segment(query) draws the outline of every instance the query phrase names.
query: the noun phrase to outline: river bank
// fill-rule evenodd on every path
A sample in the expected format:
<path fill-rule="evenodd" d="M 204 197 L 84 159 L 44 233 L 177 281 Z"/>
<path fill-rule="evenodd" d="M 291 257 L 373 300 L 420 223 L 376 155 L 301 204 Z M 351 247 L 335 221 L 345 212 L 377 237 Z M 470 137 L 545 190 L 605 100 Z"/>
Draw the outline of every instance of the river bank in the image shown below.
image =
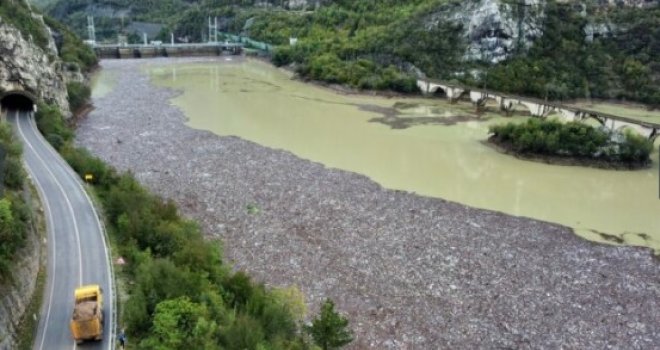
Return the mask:
<path fill-rule="evenodd" d="M 103 69 L 113 76 L 113 89 L 93 100 L 95 108 L 79 125 L 77 142 L 119 169 L 133 171 L 138 179 L 155 192 L 174 200 L 186 215 L 199 221 L 208 235 L 224 239 L 226 259 L 271 286 L 298 285 L 313 311 L 326 296 L 336 301 L 339 310 L 346 312 L 357 335 L 351 349 L 495 348 L 500 347 L 531 348 L 648 348 L 660 342 L 660 336 L 654 326 L 660 323 L 660 286 L 658 280 L 658 263 L 646 249 L 600 245 L 578 238 L 566 227 L 469 207 L 408 192 L 385 189 L 365 176 L 330 168 L 298 157 L 289 152 L 266 147 L 235 137 L 187 128 L 185 115 L 169 101 L 179 92 L 153 86 L 141 65 L 166 65 L 173 60 L 119 60 L 102 62 Z M 178 62 L 200 62 L 204 59 L 185 59 Z"/>

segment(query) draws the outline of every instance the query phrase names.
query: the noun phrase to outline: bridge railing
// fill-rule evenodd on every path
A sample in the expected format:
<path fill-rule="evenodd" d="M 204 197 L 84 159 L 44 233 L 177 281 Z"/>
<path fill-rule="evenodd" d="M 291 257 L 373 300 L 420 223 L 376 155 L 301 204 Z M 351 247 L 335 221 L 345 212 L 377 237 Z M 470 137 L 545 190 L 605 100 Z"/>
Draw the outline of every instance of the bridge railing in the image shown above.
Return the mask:
<path fill-rule="evenodd" d="M 220 32 L 219 34 L 223 35 L 223 36 L 228 38 L 235 42 L 246 44 L 246 46 L 255 48 L 264 51 L 269 52 L 273 52 L 274 45 L 265 42 L 257 41 L 245 36 L 236 35 L 230 33 Z"/>
<path fill-rule="evenodd" d="M 508 94 L 492 90 L 476 88 L 454 83 L 448 83 L 437 80 L 425 78 L 420 80 L 426 83 L 442 85 L 451 88 L 458 88 L 467 91 L 472 91 L 488 95 L 495 96 L 507 99 L 525 101 L 560 109 L 568 110 L 574 112 L 590 114 L 604 118 L 616 120 L 655 129 L 660 129 L 660 124 L 638 120 L 632 118 L 605 113 L 588 109 L 570 106 L 559 103 L 546 101 L 538 98 Z"/>
<path fill-rule="evenodd" d="M 173 47 L 192 48 L 215 47 L 219 46 L 228 47 L 244 47 L 243 43 L 233 42 L 211 42 L 207 43 L 187 43 L 165 44 L 165 43 L 156 45 L 154 44 L 122 44 L 124 45 L 116 44 L 97 44 L 93 45 L 93 48 L 100 48 L 98 49 L 109 48 L 111 49 L 116 48 L 150 48 Z"/>

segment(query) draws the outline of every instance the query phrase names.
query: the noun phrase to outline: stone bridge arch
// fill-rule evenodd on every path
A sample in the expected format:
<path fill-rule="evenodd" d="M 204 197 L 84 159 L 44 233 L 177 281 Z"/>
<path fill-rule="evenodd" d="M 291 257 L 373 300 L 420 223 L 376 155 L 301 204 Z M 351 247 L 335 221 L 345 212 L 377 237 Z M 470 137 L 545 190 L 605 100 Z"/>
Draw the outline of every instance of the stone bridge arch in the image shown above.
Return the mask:
<path fill-rule="evenodd" d="M 455 102 L 469 91 L 464 88 L 455 86 L 440 84 L 433 82 L 422 80 L 421 79 L 416 82 L 421 91 L 426 95 L 432 95 L 440 97 L 446 97 L 451 103 Z"/>
<path fill-rule="evenodd" d="M 438 97 L 447 97 L 447 94 L 446 87 L 434 84 L 430 84 L 429 87 L 427 94 L 430 95 Z"/>
<path fill-rule="evenodd" d="M 480 91 L 470 91 L 469 93 L 470 101 L 478 108 L 482 108 L 486 106 L 487 100 L 491 99 L 501 106 L 502 98 L 496 95 Z"/>

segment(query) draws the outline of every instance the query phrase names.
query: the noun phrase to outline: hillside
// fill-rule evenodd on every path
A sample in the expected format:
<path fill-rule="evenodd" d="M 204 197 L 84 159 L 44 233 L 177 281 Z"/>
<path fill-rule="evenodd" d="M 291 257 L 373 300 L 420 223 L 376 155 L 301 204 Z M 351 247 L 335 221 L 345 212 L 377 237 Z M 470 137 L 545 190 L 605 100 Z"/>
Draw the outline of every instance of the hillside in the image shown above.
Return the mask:
<path fill-rule="evenodd" d="M 81 35 L 86 34 L 86 15 L 95 16 L 98 40 L 114 41 L 120 31 L 136 30 L 128 25 L 133 21 L 159 23 L 160 32 L 155 37 L 168 42 L 170 31 L 180 40 L 207 40 L 207 16 L 219 16 L 220 30 L 247 35 L 282 46 L 274 56 L 276 65 L 294 64 L 303 76 L 332 83 L 342 83 L 359 88 L 411 91 L 417 88 L 409 77 L 421 74 L 434 78 L 453 80 L 466 84 L 555 100 L 581 98 L 625 99 L 660 105 L 660 8 L 657 1 L 631 0 L 627 1 L 483 0 L 468 1 L 428 0 L 363 2 L 349 1 L 251 1 L 217 0 L 190 1 L 176 0 L 159 1 L 155 7 L 152 1 L 118 0 L 66 0 L 48 6 L 49 13 L 71 25 Z M 288 47 L 289 37 L 298 37 L 298 46 Z M 141 35 L 133 35 L 133 41 L 139 41 Z"/>

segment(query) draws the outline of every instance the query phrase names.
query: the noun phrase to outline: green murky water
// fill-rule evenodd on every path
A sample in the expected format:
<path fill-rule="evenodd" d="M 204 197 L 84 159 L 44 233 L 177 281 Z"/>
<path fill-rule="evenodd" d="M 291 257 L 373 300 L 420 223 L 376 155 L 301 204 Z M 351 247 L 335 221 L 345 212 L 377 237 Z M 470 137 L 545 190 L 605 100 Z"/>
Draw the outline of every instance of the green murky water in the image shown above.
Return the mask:
<path fill-rule="evenodd" d="M 474 116 L 471 105 L 450 105 L 440 99 L 392 99 L 341 94 L 290 79 L 289 74 L 260 61 L 241 61 L 227 62 L 144 66 L 155 84 L 181 90 L 183 94 L 171 101 L 185 112 L 192 128 L 209 130 L 219 135 L 234 135 L 266 146 L 288 150 L 301 157 L 322 163 L 328 166 L 364 174 L 388 188 L 405 190 L 428 196 L 439 197 L 477 207 L 559 223 L 574 228 L 577 234 L 589 239 L 603 241 L 601 232 L 622 239 L 628 244 L 647 246 L 660 250 L 660 208 L 657 152 L 652 169 L 630 172 L 550 165 L 520 160 L 499 153 L 481 143 L 487 137 L 488 125 L 511 120 L 497 115 Z"/>

